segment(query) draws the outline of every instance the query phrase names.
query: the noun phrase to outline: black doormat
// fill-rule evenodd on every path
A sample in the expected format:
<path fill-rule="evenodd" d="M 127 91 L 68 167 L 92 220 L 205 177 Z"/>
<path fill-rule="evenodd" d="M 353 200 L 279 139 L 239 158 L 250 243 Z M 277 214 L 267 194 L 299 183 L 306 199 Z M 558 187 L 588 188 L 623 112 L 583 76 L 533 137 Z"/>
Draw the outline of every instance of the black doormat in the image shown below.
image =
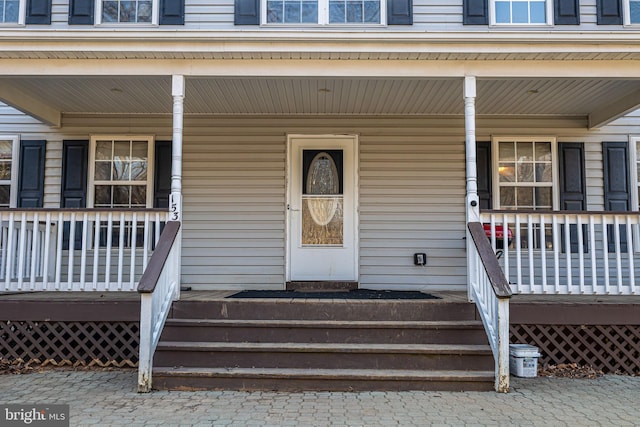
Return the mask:
<path fill-rule="evenodd" d="M 277 290 L 255 290 L 241 291 L 226 298 L 295 298 L 322 299 L 360 299 L 365 300 L 369 299 L 390 300 L 406 300 L 429 299 L 439 299 L 441 298 L 430 294 L 417 291 L 396 291 L 378 290 L 356 289 L 357 290 L 328 292 L 316 291 L 312 292 Z"/>

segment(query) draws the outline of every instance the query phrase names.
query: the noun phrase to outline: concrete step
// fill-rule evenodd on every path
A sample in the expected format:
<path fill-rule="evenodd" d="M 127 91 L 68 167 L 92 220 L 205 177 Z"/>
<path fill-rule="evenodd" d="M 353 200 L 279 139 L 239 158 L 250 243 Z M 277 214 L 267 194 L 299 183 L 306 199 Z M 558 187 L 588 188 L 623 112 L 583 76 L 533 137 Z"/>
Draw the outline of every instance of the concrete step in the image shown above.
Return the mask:
<path fill-rule="evenodd" d="M 167 319 L 161 340 L 166 341 L 206 341 L 229 342 L 267 342 L 352 343 L 380 343 L 399 344 L 434 343 L 449 344 L 461 343 L 470 344 L 487 344 L 487 338 L 481 321 L 470 320 L 458 321 L 354 321 L 332 320 L 254 320 L 202 319 Z"/>
<path fill-rule="evenodd" d="M 339 369 L 335 369 L 233 368 L 153 368 L 154 388 L 164 390 L 263 390 L 296 391 L 308 390 L 323 391 L 364 391 L 379 390 L 396 391 L 419 390 L 455 391 L 489 391 L 493 389 L 494 373 L 490 370 L 481 371 L 435 370 L 428 371 L 418 370 Z"/>
<path fill-rule="evenodd" d="M 410 321 L 477 320 L 475 305 L 471 303 L 436 300 L 384 300 L 308 299 L 234 299 L 228 298 L 223 300 L 203 301 L 180 300 L 174 303 L 169 318 L 196 319 L 280 320 L 294 319 L 301 320 Z"/>
<path fill-rule="evenodd" d="M 154 366 L 161 367 L 182 366 L 186 367 L 229 368 L 239 367 L 252 368 L 336 369 L 359 369 L 363 367 L 371 367 L 376 369 L 443 370 L 491 370 L 494 365 L 492 353 L 489 345 L 419 344 L 363 344 L 341 343 L 285 343 L 195 342 L 163 341 L 158 344 L 154 359 Z"/>

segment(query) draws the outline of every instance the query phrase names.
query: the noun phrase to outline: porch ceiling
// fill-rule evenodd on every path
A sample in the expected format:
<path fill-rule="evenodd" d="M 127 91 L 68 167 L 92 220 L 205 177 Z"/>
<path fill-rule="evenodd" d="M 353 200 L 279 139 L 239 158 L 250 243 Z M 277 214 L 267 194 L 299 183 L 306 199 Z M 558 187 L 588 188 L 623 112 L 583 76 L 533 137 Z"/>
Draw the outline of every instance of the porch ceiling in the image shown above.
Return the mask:
<path fill-rule="evenodd" d="M 462 78 L 366 78 L 346 77 L 342 78 L 210 77 L 191 77 L 186 80 L 185 114 L 257 115 L 461 115 L 465 112 L 462 97 Z M 57 114 L 170 114 L 172 109 L 171 80 L 170 76 L 84 77 L 0 77 L 0 100 L 51 124 Z M 623 79 L 553 78 L 498 78 L 477 80 L 477 115 L 537 115 L 588 116 L 595 127 L 640 105 L 640 80 Z"/>

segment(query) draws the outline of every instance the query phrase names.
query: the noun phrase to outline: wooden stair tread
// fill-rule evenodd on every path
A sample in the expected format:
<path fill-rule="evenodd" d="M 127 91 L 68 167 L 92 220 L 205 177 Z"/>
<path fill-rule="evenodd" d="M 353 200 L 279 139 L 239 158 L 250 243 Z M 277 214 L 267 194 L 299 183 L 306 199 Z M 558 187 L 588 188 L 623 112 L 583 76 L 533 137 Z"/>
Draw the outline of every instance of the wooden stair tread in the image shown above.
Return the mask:
<path fill-rule="evenodd" d="M 245 320 L 223 319 L 167 319 L 166 326 L 220 326 L 231 327 L 235 326 L 264 328 L 281 327 L 314 328 L 320 327 L 343 328 L 361 328 L 365 329 L 374 328 L 392 328 L 415 329 L 429 328 L 436 329 L 440 328 L 457 329 L 478 328 L 482 328 L 482 322 L 478 320 L 438 321 L 360 321 L 338 320 L 259 320 L 253 319 Z"/>

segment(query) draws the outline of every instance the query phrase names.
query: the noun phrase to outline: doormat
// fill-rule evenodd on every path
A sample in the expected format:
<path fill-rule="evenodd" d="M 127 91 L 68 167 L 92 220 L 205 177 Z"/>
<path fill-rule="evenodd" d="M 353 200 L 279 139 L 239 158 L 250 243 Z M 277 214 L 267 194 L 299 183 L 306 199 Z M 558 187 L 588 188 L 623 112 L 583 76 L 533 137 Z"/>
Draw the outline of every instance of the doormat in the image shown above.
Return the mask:
<path fill-rule="evenodd" d="M 417 291 L 398 291 L 378 290 L 357 289 L 348 291 L 338 291 L 326 292 L 318 291 L 310 292 L 286 290 L 255 290 L 241 291 L 226 298 L 290 298 L 294 299 L 298 298 L 317 299 L 335 299 L 386 300 L 408 300 L 431 299 L 439 299 L 441 298 L 430 294 Z"/>

